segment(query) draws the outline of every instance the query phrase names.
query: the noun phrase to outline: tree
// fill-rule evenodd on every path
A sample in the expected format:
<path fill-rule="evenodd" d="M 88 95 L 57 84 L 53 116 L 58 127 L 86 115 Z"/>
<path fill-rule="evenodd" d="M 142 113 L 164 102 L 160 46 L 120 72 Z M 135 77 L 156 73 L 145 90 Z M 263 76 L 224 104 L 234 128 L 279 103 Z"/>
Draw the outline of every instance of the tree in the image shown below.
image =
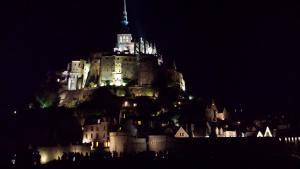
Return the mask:
<path fill-rule="evenodd" d="M 39 104 L 40 108 L 47 108 L 55 106 L 57 106 L 59 99 L 58 91 L 60 87 L 59 83 L 56 81 L 56 77 L 55 74 L 50 72 L 51 73 L 48 73 L 46 80 L 44 80 L 42 84 L 35 97 L 36 102 Z"/>

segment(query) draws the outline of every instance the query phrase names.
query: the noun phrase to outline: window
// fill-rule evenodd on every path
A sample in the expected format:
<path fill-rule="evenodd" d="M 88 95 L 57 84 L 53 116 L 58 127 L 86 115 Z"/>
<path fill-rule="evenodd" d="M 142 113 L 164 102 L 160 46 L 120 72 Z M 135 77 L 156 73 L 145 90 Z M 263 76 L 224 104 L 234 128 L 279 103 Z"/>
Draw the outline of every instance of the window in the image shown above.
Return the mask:
<path fill-rule="evenodd" d="M 87 140 L 88 136 L 88 135 L 86 134 L 85 136 Z"/>
<path fill-rule="evenodd" d="M 91 139 L 93 139 L 93 134 L 91 132 Z"/>
<path fill-rule="evenodd" d="M 99 137 L 99 134 L 97 132 L 96 134 L 96 139 L 100 138 Z"/>
<path fill-rule="evenodd" d="M 142 122 L 140 120 L 136 123 L 138 123 L 138 125 L 142 125 Z"/>
<path fill-rule="evenodd" d="M 94 130 L 92 125 L 91 130 L 92 132 Z"/>

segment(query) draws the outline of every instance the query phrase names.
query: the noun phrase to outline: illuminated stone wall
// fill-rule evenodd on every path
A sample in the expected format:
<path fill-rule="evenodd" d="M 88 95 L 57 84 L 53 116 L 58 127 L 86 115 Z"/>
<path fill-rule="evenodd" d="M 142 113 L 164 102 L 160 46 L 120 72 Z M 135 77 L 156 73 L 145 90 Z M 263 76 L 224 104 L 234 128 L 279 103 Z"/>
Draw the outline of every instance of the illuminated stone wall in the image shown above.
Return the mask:
<path fill-rule="evenodd" d="M 125 79 L 132 80 L 137 79 L 137 60 L 135 56 L 131 55 L 125 56 L 118 55 L 114 55 L 112 56 L 105 56 L 101 57 L 100 76 L 100 85 L 108 85 L 105 83 L 109 82 L 112 85 L 116 85 L 118 86 L 123 85 L 123 79 Z"/>
<path fill-rule="evenodd" d="M 133 80 L 133 79 L 137 79 L 137 65 L 138 65 L 137 61 L 137 57 L 135 56 L 123 56 L 121 57 L 122 59 L 122 76 L 125 80 L 125 78 Z"/>
<path fill-rule="evenodd" d="M 69 91 L 65 91 L 61 93 L 60 94 L 60 99 L 59 106 L 70 108 L 73 108 L 77 106 L 77 105 L 86 101 L 89 100 L 93 93 L 95 89 L 80 89 L 82 90 Z"/>
<path fill-rule="evenodd" d="M 143 96 L 154 97 L 158 97 L 159 93 L 159 92 L 151 87 L 129 87 L 129 90 L 132 95 L 136 97 Z"/>
<path fill-rule="evenodd" d="M 176 86 L 180 87 L 181 90 L 185 91 L 186 87 L 185 86 L 185 81 L 184 81 L 182 73 L 181 73 L 174 69 L 168 69 L 167 71 L 166 69 L 166 74 L 165 76 L 167 79 L 169 83 L 168 85 L 171 86 Z"/>
<path fill-rule="evenodd" d="M 91 60 L 88 62 L 84 60 L 72 61 L 69 66 L 68 90 L 78 90 L 88 88 L 95 88 L 101 86 L 105 86 L 109 85 L 114 86 L 125 86 L 130 83 L 136 87 L 143 87 L 145 90 L 134 89 L 134 96 L 150 96 L 152 97 L 158 93 L 149 95 L 150 92 L 144 92 L 149 88 L 153 88 L 153 86 L 158 79 L 159 76 L 166 78 L 169 83 L 168 86 L 179 86 L 184 92 L 185 88 L 185 82 L 182 74 L 174 69 L 165 70 L 159 67 L 158 62 L 158 57 L 154 55 L 141 55 L 139 56 L 127 54 L 109 55 L 102 55 L 101 53 L 97 53 L 92 55 Z"/>
<path fill-rule="evenodd" d="M 100 67 L 100 81 L 104 83 L 106 83 L 106 81 L 113 81 L 114 63 L 115 65 L 114 58 L 115 57 L 109 56 L 103 56 L 102 58 L 101 56 Z"/>
<path fill-rule="evenodd" d="M 85 63 L 84 66 L 83 73 L 82 84 L 81 88 L 85 88 L 86 86 L 87 79 L 90 71 L 91 64 L 89 63 Z"/>
<path fill-rule="evenodd" d="M 85 85 L 88 74 L 90 68 L 90 64 L 89 64 L 84 60 L 77 60 L 73 61 L 69 64 L 69 73 L 68 86 L 68 90 L 77 90 L 83 88 Z"/>
<path fill-rule="evenodd" d="M 76 153 L 82 153 L 83 155 L 90 154 L 90 146 L 86 145 L 71 145 L 69 146 L 62 146 L 44 147 L 39 147 L 38 150 L 41 156 L 41 163 L 44 164 L 54 160 L 57 160 L 62 157 L 62 156 L 64 152 L 69 153 L 71 152 Z"/>
<path fill-rule="evenodd" d="M 132 153 L 137 153 L 147 151 L 147 145 L 146 138 L 140 138 L 130 137 L 128 141 L 128 143 L 129 143 L 127 148 L 127 152 Z"/>
<path fill-rule="evenodd" d="M 148 148 L 147 146 L 147 142 L 146 138 L 141 138 L 131 137 L 126 134 L 127 133 L 119 132 L 110 132 L 110 152 L 117 152 L 118 154 L 126 152 L 127 153 L 135 153 L 147 151 L 152 151 L 156 152 L 165 151 L 173 144 L 167 139 L 167 136 L 161 135 L 153 135 L 148 137 Z"/>
<path fill-rule="evenodd" d="M 99 79 L 100 75 L 100 60 L 99 58 L 95 58 L 91 61 L 91 65 L 90 70 L 88 74 L 88 78 L 87 82 L 86 87 L 93 87 L 93 85 L 100 85 L 100 77 Z"/>
<path fill-rule="evenodd" d="M 149 135 L 148 138 L 148 150 L 151 151 L 158 152 L 162 151 L 162 152 L 166 150 L 167 148 L 167 136 L 163 135 Z"/>
<path fill-rule="evenodd" d="M 109 133 L 110 139 L 110 144 L 109 151 L 112 152 L 117 152 L 119 156 L 120 154 L 121 153 L 122 153 L 126 151 L 126 147 L 128 143 L 128 137 L 126 133 L 120 132 L 111 132 Z"/>

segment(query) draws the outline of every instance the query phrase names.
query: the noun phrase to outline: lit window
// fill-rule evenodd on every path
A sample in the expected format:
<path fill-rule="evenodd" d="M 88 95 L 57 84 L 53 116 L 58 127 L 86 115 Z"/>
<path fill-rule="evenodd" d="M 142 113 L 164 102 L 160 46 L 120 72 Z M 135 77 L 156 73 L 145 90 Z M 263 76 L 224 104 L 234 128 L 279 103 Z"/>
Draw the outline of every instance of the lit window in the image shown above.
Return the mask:
<path fill-rule="evenodd" d="M 111 142 L 108 141 L 104 142 L 104 146 L 107 147 L 111 146 L 110 145 L 110 143 Z"/>

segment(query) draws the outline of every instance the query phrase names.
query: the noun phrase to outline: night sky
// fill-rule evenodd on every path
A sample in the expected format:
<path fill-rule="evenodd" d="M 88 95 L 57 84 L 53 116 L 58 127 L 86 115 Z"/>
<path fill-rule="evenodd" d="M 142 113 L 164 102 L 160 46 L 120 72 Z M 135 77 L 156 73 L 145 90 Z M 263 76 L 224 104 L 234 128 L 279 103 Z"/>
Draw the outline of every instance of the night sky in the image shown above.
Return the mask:
<path fill-rule="evenodd" d="M 231 108 L 238 105 L 242 106 L 248 115 L 262 115 L 280 113 L 294 114 L 298 111 L 300 79 L 300 68 L 298 60 L 300 53 L 300 4 L 283 1 L 242 1 L 238 0 L 230 1 L 208 0 L 201 1 L 151 0 L 128 0 L 129 25 L 133 33 L 156 41 L 158 48 L 163 55 L 165 60 L 176 60 L 178 69 L 183 72 L 189 92 L 207 99 L 214 97 L 219 102 Z M 1 4 L 2 8 L 0 12 L 1 20 L 1 69 L 1 107 L 6 108 L 26 102 L 31 95 L 38 87 L 48 71 L 64 69 L 70 60 L 88 56 L 90 52 L 104 51 L 111 51 L 116 41 L 116 34 L 119 30 L 122 12 L 122 0 L 73 1 L 63 0 L 39 1 L 27 0 L 22 2 L 9 2 L 9 4 Z"/>

